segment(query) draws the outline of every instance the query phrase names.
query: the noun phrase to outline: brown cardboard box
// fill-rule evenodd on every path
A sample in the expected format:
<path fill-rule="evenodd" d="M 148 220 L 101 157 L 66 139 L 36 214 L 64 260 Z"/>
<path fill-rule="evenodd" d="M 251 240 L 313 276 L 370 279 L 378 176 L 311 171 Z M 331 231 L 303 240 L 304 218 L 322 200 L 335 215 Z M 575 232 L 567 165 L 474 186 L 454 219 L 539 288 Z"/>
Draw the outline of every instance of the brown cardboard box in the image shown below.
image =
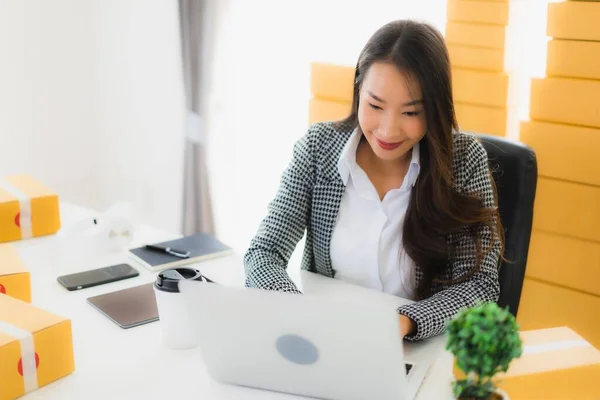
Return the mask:
<path fill-rule="evenodd" d="M 25 265 L 19 256 L 15 247 L 10 244 L 0 244 L 0 294 L 5 294 L 26 302 L 31 302 L 31 293 L 30 274 Z"/>
<path fill-rule="evenodd" d="M 555 77 L 568 77 L 588 79 L 600 79 L 600 41 L 555 40 L 548 41 L 547 48 L 547 64 L 546 71 L 548 76 Z"/>
<path fill-rule="evenodd" d="M 506 374 L 499 374 L 495 379 L 498 387 L 505 391 L 511 400 L 541 400 L 564 399 L 591 400 L 600 398 L 600 351 L 594 347 L 571 329 L 564 327 L 527 331 L 520 332 L 523 343 L 523 355 L 518 359 L 513 360 Z M 462 378 L 462 372 L 455 367 L 455 377 Z"/>
<path fill-rule="evenodd" d="M 509 21 L 509 2 L 483 2 L 479 0 L 448 0 L 447 7 L 447 11 L 448 21 L 465 22 L 470 22 L 483 24 L 502 25 L 508 25 Z"/>
<path fill-rule="evenodd" d="M 552 122 L 600 128 L 600 81 L 596 80 L 552 77 L 541 79 L 535 78 L 531 80 L 531 93 L 530 116 L 531 120 Z"/>
<path fill-rule="evenodd" d="M 507 108 L 492 107 L 475 104 L 460 103 L 455 102 L 455 110 L 458 122 L 461 130 L 475 132 L 482 132 L 499 136 L 505 136 L 507 129 Z"/>
<path fill-rule="evenodd" d="M 523 355 L 518 359 L 513 361 L 507 373 L 500 377 L 499 387 L 503 389 L 511 399 L 543 400 L 558 399 L 572 399 L 583 400 L 600 398 L 600 351 L 594 347 L 571 329 L 565 327 L 521 332 L 521 337 L 523 341 Z"/>
<path fill-rule="evenodd" d="M 504 52 L 501 50 L 476 47 L 472 47 L 467 45 L 459 45 L 449 44 L 448 48 L 451 64 L 454 69 L 455 67 L 471 69 L 498 72 L 503 72 L 504 68 Z"/>
<path fill-rule="evenodd" d="M 548 4 L 547 27 L 547 35 L 556 39 L 583 40 L 596 41 L 600 41 L 600 24 L 597 23 L 600 19 L 600 3 L 587 1 L 569 1 L 565 2 L 557 2 Z"/>
<path fill-rule="evenodd" d="M 506 27 L 501 25 L 491 25 L 468 23 L 449 21 L 446 26 L 446 34 L 445 38 L 448 45 L 463 45 L 477 47 L 496 49 L 504 51 L 506 42 Z"/>
<path fill-rule="evenodd" d="M 452 68 L 452 81 L 454 100 L 458 103 L 474 104 L 502 108 L 508 107 L 508 86 L 509 82 L 508 75 L 502 72 L 494 72 L 471 70 L 459 68 Z"/>
<path fill-rule="evenodd" d="M 538 330 L 522 331 L 520 335 L 523 342 L 523 355 L 518 359 L 513 360 L 506 374 L 499 374 L 493 379 L 498 387 L 507 393 L 508 397 L 512 400 L 595 400 L 600 399 L 600 351 L 594 347 L 571 329 L 564 327 Z M 454 373 L 457 379 L 464 379 L 464 374 L 454 364 Z"/>
<path fill-rule="evenodd" d="M 31 176 L 25 175 L 15 175 L 17 176 L 0 177 L 0 242 L 5 242 L 52 234 L 56 233 L 60 228 L 60 220 L 58 195 Z"/>
<path fill-rule="evenodd" d="M 74 365 L 71 324 L 70 320 L 47 312 L 14 298 L 4 295 L 0 296 L 0 400 L 12 400 L 69 374 L 74 371 Z"/>

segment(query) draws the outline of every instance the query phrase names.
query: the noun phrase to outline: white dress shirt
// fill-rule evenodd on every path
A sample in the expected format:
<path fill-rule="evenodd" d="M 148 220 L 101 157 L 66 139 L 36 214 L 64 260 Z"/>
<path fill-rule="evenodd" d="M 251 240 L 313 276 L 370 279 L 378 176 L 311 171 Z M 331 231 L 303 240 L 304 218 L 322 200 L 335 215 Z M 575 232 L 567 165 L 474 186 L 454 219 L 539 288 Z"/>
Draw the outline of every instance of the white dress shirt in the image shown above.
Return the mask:
<path fill-rule="evenodd" d="M 366 174 L 356 162 L 356 152 L 362 136 L 361 132 L 357 128 L 346 144 L 338 162 L 338 170 L 346 187 L 340 206 L 332 235 L 330 249 L 331 262 L 337 279 L 410 299 L 415 299 L 415 263 L 405 252 L 402 242 L 403 225 L 411 193 L 420 171 L 418 143 L 413 147 L 410 165 L 401 187 L 391 190 L 380 200 L 376 189 Z"/>

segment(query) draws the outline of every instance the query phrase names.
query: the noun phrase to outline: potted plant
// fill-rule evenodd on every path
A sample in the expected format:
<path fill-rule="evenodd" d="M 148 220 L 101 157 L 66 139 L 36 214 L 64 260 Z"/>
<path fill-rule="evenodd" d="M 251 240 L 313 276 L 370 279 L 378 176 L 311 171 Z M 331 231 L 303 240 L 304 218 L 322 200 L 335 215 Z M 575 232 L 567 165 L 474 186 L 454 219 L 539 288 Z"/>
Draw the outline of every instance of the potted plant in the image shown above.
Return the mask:
<path fill-rule="evenodd" d="M 486 303 L 459 311 L 449 324 L 447 330 L 447 341 L 446 348 L 455 356 L 455 366 L 464 373 L 464 379 L 459 379 L 453 382 L 453 393 L 456 398 L 462 400 L 495 400 L 508 399 L 507 395 L 497 389 L 494 377 L 500 372 L 506 372 L 512 360 L 521 356 L 522 352 L 522 344 L 514 316 L 507 310 L 501 308 L 495 303 Z"/>

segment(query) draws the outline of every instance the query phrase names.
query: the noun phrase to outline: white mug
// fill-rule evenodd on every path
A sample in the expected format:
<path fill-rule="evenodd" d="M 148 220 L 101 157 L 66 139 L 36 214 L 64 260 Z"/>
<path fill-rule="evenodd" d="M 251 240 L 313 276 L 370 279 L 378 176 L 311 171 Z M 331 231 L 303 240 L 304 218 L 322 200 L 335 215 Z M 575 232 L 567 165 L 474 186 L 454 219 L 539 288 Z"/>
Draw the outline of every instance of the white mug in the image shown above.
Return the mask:
<path fill-rule="evenodd" d="M 185 349 L 192 348 L 198 345 L 198 338 L 190 311 L 183 297 L 179 292 L 178 283 L 181 280 L 202 280 L 204 279 L 199 270 L 192 268 L 176 268 L 163 271 L 158 274 L 157 279 L 154 284 L 155 295 L 156 299 L 163 343 L 170 348 L 175 349 Z"/>

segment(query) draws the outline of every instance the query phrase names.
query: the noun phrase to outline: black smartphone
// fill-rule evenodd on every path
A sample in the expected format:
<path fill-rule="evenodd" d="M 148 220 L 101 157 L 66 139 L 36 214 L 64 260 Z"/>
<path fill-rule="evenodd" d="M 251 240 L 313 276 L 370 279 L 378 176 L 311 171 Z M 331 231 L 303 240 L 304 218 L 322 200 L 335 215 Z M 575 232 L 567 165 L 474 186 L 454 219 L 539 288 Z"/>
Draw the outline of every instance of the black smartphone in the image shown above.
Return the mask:
<path fill-rule="evenodd" d="M 78 290 L 121 280 L 138 276 L 139 272 L 134 268 L 127 264 L 120 264 L 87 271 L 61 276 L 57 278 L 58 282 L 70 291 Z"/>

